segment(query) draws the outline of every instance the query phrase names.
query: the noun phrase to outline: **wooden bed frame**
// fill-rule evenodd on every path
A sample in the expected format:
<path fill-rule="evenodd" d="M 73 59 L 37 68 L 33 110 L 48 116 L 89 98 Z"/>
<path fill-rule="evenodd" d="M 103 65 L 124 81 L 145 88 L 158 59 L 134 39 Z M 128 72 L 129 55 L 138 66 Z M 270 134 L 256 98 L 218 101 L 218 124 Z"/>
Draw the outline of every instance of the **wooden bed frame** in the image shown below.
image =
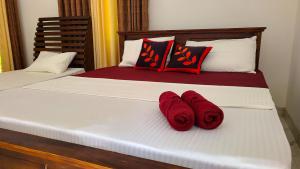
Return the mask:
<path fill-rule="evenodd" d="M 48 169 L 93 169 L 116 168 L 122 168 L 165 169 L 170 168 L 179 169 L 184 168 L 178 166 L 140 158 L 113 152 L 98 149 L 80 145 L 50 139 L 12 131 L 4 129 L 0 129 L 0 169 L 39 169 L 43 168 Z M 223 29 L 211 29 L 189 30 L 159 31 L 137 32 L 120 32 L 120 50 L 122 54 L 124 45 L 124 41 L 130 39 L 137 39 L 145 37 L 151 37 L 175 35 L 177 42 L 182 43 L 188 40 L 210 40 L 221 39 L 244 38 L 255 36 L 257 36 L 257 45 L 256 68 L 258 68 L 260 50 L 261 38 L 262 32 L 266 29 L 262 27 L 256 28 L 245 28 Z"/>
<path fill-rule="evenodd" d="M 85 68 L 85 71 L 94 70 L 94 59 L 93 48 L 92 27 L 90 17 L 86 16 L 82 16 L 80 17 L 55 17 L 39 18 L 37 25 L 35 36 L 34 51 L 34 59 L 36 59 L 41 51 L 66 52 L 78 52 L 74 59 L 70 66 L 74 68 Z"/>

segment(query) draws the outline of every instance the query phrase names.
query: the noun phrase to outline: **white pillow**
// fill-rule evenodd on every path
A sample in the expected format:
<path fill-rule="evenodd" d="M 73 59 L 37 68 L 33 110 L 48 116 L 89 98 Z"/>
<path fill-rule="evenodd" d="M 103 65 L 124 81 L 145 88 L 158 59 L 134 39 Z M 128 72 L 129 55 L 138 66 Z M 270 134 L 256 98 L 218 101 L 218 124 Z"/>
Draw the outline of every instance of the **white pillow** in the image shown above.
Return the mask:
<path fill-rule="evenodd" d="M 122 67 L 127 67 L 134 66 L 136 63 L 141 51 L 142 47 L 143 39 L 138 39 L 140 40 L 126 40 L 124 44 L 124 50 L 122 58 L 122 62 L 118 65 Z"/>
<path fill-rule="evenodd" d="M 192 41 L 187 41 L 185 46 L 213 46 L 212 51 L 208 55 L 204 61 L 201 69 L 204 71 L 227 72 L 245 72 L 252 73 L 255 69 L 256 47 L 256 36 L 251 38 L 239 39 L 218 40 L 212 41 L 204 41 L 200 42 Z"/>
<path fill-rule="evenodd" d="M 134 67 L 139 57 L 142 47 L 143 39 L 138 39 L 140 40 L 126 40 L 124 43 L 124 50 L 122 58 L 122 62 L 118 65 L 121 67 Z M 153 38 L 149 38 L 149 40 L 159 42 L 174 40 L 175 40 L 175 36 L 170 36 L 172 37 L 163 37 Z M 171 53 L 170 51 L 167 61 L 168 60 L 169 60 Z M 172 51 L 172 48 L 169 50 Z"/>
<path fill-rule="evenodd" d="M 25 71 L 32 72 L 46 72 L 55 73 L 57 74 L 65 72 L 70 64 L 74 58 L 76 54 L 76 52 L 57 53 L 53 52 L 43 51 L 41 52 L 40 52 L 39 56 L 29 67 L 25 69 Z"/>

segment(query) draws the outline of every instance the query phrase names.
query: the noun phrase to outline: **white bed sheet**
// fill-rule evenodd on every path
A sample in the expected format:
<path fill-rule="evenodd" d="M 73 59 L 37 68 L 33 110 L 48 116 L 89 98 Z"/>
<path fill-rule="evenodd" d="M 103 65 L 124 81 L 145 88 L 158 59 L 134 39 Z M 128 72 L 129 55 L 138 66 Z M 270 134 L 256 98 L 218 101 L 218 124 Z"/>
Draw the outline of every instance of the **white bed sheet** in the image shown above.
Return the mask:
<path fill-rule="evenodd" d="M 291 169 L 291 153 L 289 145 L 275 109 L 270 110 L 235 108 L 223 108 L 225 116 L 223 124 L 215 130 L 203 130 L 195 127 L 186 132 L 179 132 L 172 129 L 159 111 L 157 102 L 91 95 L 68 93 L 64 92 L 19 88 L 0 92 L 0 128 L 12 130 L 83 145 L 126 154 L 192 168 L 211 169 Z"/>
<path fill-rule="evenodd" d="M 82 73 L 84 72 L 84 68 L 68 68 L 64 73 L 58 74 L 43 72 L 27 72 L 23 70 L 19 70 L 8 72 L 6 72 L 0 73 L 0 91 L 19 87 L 23 87 L 23 86 L 32 84 L 40 82 L 58 78 L 71 75 Z"/>

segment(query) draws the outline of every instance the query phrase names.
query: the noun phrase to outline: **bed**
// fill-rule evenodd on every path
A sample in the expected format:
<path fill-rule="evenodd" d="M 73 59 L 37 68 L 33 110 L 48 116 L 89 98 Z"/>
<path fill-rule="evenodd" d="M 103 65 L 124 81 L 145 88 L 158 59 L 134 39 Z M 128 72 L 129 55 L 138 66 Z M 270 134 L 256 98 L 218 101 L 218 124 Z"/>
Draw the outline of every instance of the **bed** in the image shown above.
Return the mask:
<path fill-rule="evenodd" d="M 28 72 L 24 70 L 20 70 L 8 72 L 0 73 L 0 91 L 24 86 L 31 84 L 62 77 L 81 73 L 85 71 L 92 70 L 94 69 L 94 60 L 93 51 L 91 46 L 93 46 L 91 35 L 89 17 L 65 17 L 61 18 L 57 17 L 53 17 L 51 18 L 39 18 L 36 30 L 34 46 L 34 60 L 36 60 L 42 51 L 61 52 L 77 52 L 77 54 L 67 70 L 64 72 L 59 74 L 43 72 Z"/>
<path fill-rule="evenodd" d="M 158 75 L 154 72 L 129 68 L 112 67 L 89 72 L 75 76 L 71 76 L 31 85 L 21 88 L 0 92 L 0 163 L 2 167 L 26 163 L 34 168 L 209 168 L 213 169 L 242 168 L 249 168 L 287 169 L 291 167 L 291 151 L 269 91 L 262 73 L 258 69 L 256 74 L 234 73 L 223 73 L 205 72 L 199 75 L 191 75 L 183 73 L 170 72 Z M 200 92 L 223 108 L 225 115 L 225 121 L 217 130 L 207 131 L 195 128 L 183 133 L 172 130 L 158 110 L 157 97 L 162 91 L 171 90 L 179 93 L 188 89 L 193 89 Z M 178 41 L 184 41 L 188 39 L 202 40 L 242 38 L 257 36 L 257 62 L 256 69 L 258 65 L 261 35 L 265 28 L 236 28 L 234 29 L 192 30 L 170 31 L 130 32 L 120 33 L 120 41 L 121 51 L 125 39 L 137 39 L 141 37 L 149 37 L 175 35 Z M 224 100 L 220 95 L 226 96 Z"/>

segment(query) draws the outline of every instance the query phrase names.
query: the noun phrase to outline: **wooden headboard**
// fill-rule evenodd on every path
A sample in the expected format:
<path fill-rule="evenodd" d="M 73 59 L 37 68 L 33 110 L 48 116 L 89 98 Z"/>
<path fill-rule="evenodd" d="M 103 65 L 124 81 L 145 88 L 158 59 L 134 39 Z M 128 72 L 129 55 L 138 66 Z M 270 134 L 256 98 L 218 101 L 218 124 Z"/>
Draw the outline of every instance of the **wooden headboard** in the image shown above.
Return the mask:
<path fill-rule="evenodd" d="M 94 59 L 93 50 L 92 27 L 90 17 L 57 17 L 39 18 L 37 25 L 35 37 L 34 50 L 34 59 L 36 59 L 41 51 L 67 52 L 78 52 L 74 59 L 70 66 L 71 67 L 76 67 L 85 68 L 86 71 L 90 70 L 94 70 Z"/>
<path fill-rule="evenodd" d="M 129 32 L 119 32 L 119 40 L 120 54 L 122 54 L 124 49 L 124 41 L 127 40 L 133 40 L 143 38 L 161 37 L 166 36 L 174 36 L 176 37 L 175 41 L 178 43 L 186 44 L 184 43 L 188 40 L 201 41 L 205 41 L 223 39 L 234 39 L 249 38 L 255 36 L 257 36 L 257 40 L 256 63 L 256 70 L 258 69 L 259 63 L 260 52 L 262 32 L 267 28 L 264 27 L 253 27 L 249 28 L 236 28 L 214 29 L 205 29 L 183 30 L 165 30 L 161 31 L 159 30 L 151 31 Z"/>

